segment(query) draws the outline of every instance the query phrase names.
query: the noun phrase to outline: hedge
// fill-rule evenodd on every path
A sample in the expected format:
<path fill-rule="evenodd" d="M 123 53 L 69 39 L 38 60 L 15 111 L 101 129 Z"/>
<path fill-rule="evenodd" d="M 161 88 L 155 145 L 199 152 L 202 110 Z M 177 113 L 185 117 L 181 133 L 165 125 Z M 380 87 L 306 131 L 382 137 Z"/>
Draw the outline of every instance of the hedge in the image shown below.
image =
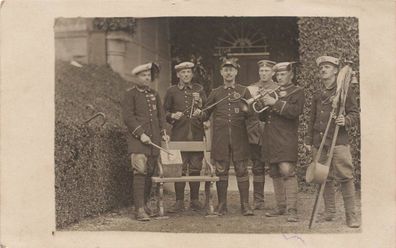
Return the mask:
<path fill-rule="evenodd" d="M 121 77 L 106 66 L 85 65 L 81 68 L 73 66 L 65 62 L 57 61 L 56 66 L 56 99 L 55 152 L 55 181 L 56 203 L 56 224 L 58 229 L 89 216 L 97 215 L 110 210 L 132 204 L 132 172 L 129 165 L 125 135 L 126 130 L 122 122 L 120 107 L 120 100 L 128 84 Z M 94 120 L 90 123 L 84 124 L 85 120 L 97 111 L 105 113 L 107 120 L 106 124 L 102 127 L 100 120 Z M 87 104 L 91 104 L 96 109 L 86 108 Z"/>
<path fill-rule="evenodd" d="M 358 24 L 358 19 L 351 17 L 304 17 L 298 18 L 299 36 L 298 40 L 299 44 L 300 64 L 298 76 L 298 83 L 305 88 L 306 103 L 304 109 L 304 114 L 300 121 L 299 140 L 299 155 L 301 167 L 298 172 L 302 188 L 308 185 L 303 182 L 306 167 L 311 160 L 307 152 L 303 146 L 303 141 L 306 134 L 307 128 L 308 117 L 310 113 L 312 96 L 318 85 L 318 69 L 315 63 L 316 58 L 322 55 L 330 55 L 340 57 L 341 61 L 350 60 L 354 63 L 352 67 L 355 71 L 359 71 L 359 47 Z M 360 188 L 360 175 L 361 171 L 360 152 L 360 125 L 356 125 L 348 130 L 350 137 L 351 150 L 355 169 L 355 183 Z M 359 97 L 359 85 L 352 85 L 354 91 Z M 359 106 L 360 101 L 358 97 Z"/>

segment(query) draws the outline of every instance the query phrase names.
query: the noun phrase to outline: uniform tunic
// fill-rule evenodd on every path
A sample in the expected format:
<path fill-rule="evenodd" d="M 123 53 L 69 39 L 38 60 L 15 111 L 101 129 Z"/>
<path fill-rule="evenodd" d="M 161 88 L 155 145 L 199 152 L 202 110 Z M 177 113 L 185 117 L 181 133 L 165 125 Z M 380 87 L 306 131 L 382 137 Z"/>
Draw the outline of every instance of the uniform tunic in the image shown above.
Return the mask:
<path fill-rule="evenodd" d="M 320 90 L 315 93 L 312 100 L 310 119 L 308 123 L 308 131 L 304 141 L 308 145 L 312 145 L 317 148 L 319 147 L 325 131 L 332 109 L 332 101 L 336 93 L 336 85 L 335 83 L 331 88 L 327 89 L 322 85 Z M 340 126 L 336 143 L 336 145 L 345 145 L 349 144 L 348 134 L 346 129 L 359 121 L 359 113 L 360 111 L 358 107 L 356 97 L 354 92 L 351 88 L 348 89 L 345 107 L 345 126 Z M 325 143 L 325 147 L 330 147 L 334 133 L 336 124 L 334 118 L 331 123 Z M 336 110 L 336 114 L 338 115 L 338 110 Z"/>
<path fill-rule="evenodd" d="M 149 136 L 152 142 L 156 144 L 160 144 L 161 138 L 161 132 L 165 127 L 165 117 L 160 98 L 157 92 L 151 89 L 136 86 L 126 92 L 125 96 L 122 102 L 122 113 L 124 121 L 128 129 L 127 139 L 128 145 L 128 153 L 134 153 L 143 154 L 151 156 L 159 156 L 159 150 L 150 145 L 144 144 L 140 141 L 140 136 L 144 133 Z"/>
<path fill-rule="evenodd" d="M 233 160 L 236 161 L 246 160 L 250 158 L 248 137 L 245 120 L 250 115 L 242 110 L 243 105 L 241 100 L 230 101 L 230 97 L 236 93 L 246 99 L 252 98 L 248 90 L 244 86 L 237 84 L 234 85 L 229 87 L 223 85 L 215 89 L 210 94 L 206 106 L 208 106 L 229 95 L 229 98 L 221 102 L 215 106 L 207 110 L 204 116 L 204 120 L 208 120 L 211 114 L 213 113 L 213 119 L 212 123 L 213 129 L 212 148 L 211 157 L 215 160 L 230 161 L 230 148 L 232 149 L 233 155 Z"/>
<path fill-rule="evenodd" d="M 261 120 L 266 122 L 264 130 L 263 155 L 262 160 L 270 163 L 291 162 L 297 162 L 297 155 L 299 115 L 303 112 L 303 108 L 305 99 L 303 90 L 297 86 L 291 85 L 279 89 L 276 91 L 279 96 L 279 98 L 274 105 L 259 115 L 260 119 Z"/>
<path fill-rule="evenodd" d="M 196 141 L 202 141 L 204 134 L 203 122 L 202 122 L 201 118 L 195 117 L 190 118 L 192 102 L 193 98 L 193 93 L 199 93 L 202 100 L 202 102 L 194 105 L 193 112 L 197 107 L 202 109 L 202 105 L 206 103 L 206 95 L 202 86 L 198 84 L 194 83 L 187 86 L 179 83 L 178 85 L 171 86 L 168 90 L 165 97 L 164 103 L 164 107 L 166 115 L 166 119 L 172 126 L 171 141 L 187 141 L 191 140 Z M 182 112 L 183 116 L 178 120 L 171 118 L 171 113 Z"/>

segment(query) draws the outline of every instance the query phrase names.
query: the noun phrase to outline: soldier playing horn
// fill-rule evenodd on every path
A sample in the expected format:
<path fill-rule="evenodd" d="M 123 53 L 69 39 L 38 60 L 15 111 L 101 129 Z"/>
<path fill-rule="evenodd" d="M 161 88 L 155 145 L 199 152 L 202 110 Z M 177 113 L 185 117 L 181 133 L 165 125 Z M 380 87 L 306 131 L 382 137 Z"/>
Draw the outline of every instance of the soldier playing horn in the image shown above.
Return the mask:
<path fill-rule="evenodd" d="M 271 107 L 259 115 L 260 119 L 265 122 L 263 146 L 263 158 L 270 166 L 270 175 L 273 179 L 274 188 L 277 207 L 265 215 L 268 217 L 274 217 L 282 215 L 288 212 L 287 222 L 294 222 L 298 221 L 297 212 L 297 200 L 298 184 L 295 170 L 297 159 L 297 154 L 299 115 L 302 113 L 305 99 L 303 90 L 293 84 L 292 80 L 294 76 L 292 65 L 290 62 L 277 63 L 274 67 L 275 75 L 280 88 L 275 91 L 279 98 L 277 99 L 270 94 L 263 97 L 262 100 L 263 104 Z"/>

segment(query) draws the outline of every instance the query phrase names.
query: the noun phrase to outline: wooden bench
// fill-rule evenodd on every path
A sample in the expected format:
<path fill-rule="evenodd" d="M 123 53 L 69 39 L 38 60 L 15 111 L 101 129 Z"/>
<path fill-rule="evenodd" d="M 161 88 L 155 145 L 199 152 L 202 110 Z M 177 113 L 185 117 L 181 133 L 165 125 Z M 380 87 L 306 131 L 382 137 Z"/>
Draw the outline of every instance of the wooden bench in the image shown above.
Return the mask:
<path fill-rule="evenodd" d="M 205 192 L 207 212 L 207 216 L 215 216 L 214 212 L 213 201 L 213 183 L 220 180 L 215 174 L 215 170 L 213 166 L 210 162 L 210 145 L 208 145 L 205 136 L 203 141 L 191 141 L 181 142 L 177 141 L 169 142 L 168 145 L 170 150 L 179 150 L 182 152 L 195 152 L 202 151 L 204 152 L 203 167 L 200 176 L 192 176 L 170 177 L 163 177 L 163 168 L 160 160 L 158 163 L 158 168 L 159 176 L 152 177 L 152 182 L 158 184 L 158 199 L 159 217 L 165 217 L 164 202 L 163 188 L 164 183 L 187 182 L 210 182 L 205 184 Z"/>

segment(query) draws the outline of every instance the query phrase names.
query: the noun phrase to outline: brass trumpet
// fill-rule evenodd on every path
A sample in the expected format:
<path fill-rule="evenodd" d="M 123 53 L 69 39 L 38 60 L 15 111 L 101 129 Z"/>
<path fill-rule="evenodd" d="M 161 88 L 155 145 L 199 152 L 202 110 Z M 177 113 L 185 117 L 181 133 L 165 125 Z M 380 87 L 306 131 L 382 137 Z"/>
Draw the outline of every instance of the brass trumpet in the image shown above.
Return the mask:
<path fill-rule="evenodd" d="M 277 93 L 276 92 L 280 87 L 279 85 L 277 88 L 270 90 L 260 90 L 257 92 L 258 94 L 249 99 L 241 98 L 242 101 L 248 106 L 252 105 L 253 110 L 257 113 L 260 113 L 264 111 L 269 108 L 269 106 L 265 106 L 261 109 L 258 109 L 257 106 L 258 101 L 265 96 L 270 94 L 274 93 L 276 101 L 279 97 Z"/>

